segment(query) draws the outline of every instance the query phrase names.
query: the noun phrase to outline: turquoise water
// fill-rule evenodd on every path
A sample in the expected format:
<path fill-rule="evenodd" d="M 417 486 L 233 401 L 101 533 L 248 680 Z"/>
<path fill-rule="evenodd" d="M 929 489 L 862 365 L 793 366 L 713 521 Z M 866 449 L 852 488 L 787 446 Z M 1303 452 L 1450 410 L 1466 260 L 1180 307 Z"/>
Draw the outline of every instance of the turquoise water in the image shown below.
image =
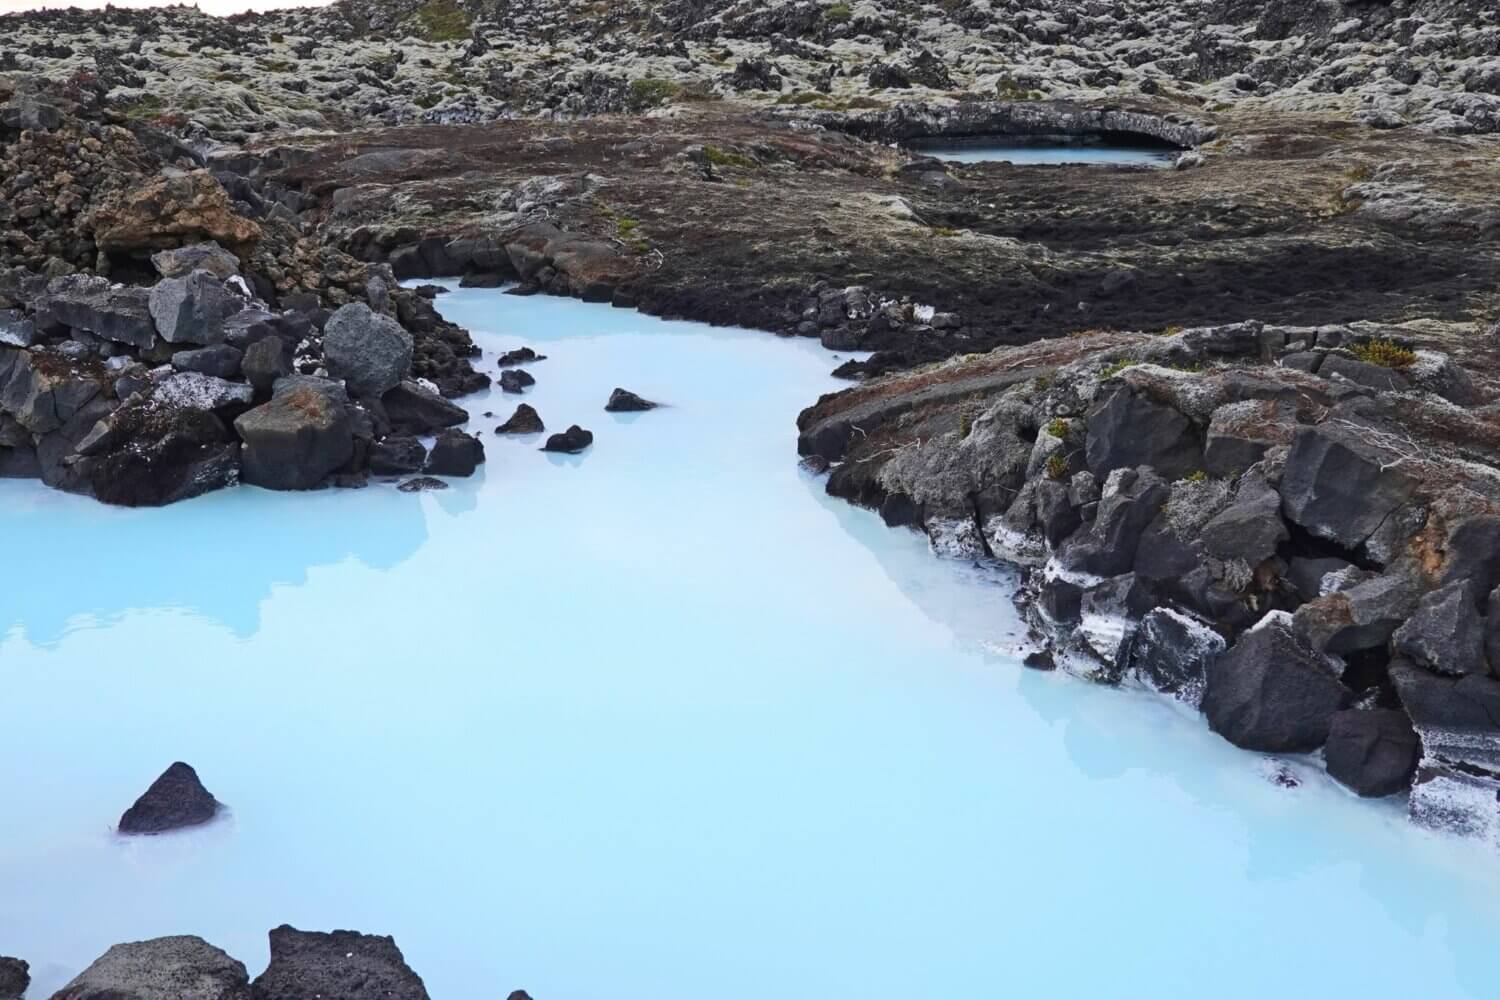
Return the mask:
<path fill-rule="evenodd" d="M 1003 141 L 958 140 L 950 142 L 922 143 L 913 147 L 916 152 L 945 160 L 962 163 L 1003 162 L 1018 165 L 1094 164 L 1163 167 L 1171 165 L 1177 155 L 1177 151 L 1156 146 L 1131 146 L 1082 143 L 1064 143 L 1050 144 Z"/>
<path fill-rule="evenodd" d="M 1261 757 L 1237 751 L 1161 699 L 1021 669 L 1011 654 L 1019 629 L 1004 573 L 931 557 L 922 538 L 829 498 L 795 465 L 795 413 L 836 383 L 833 357 L 810 342 L 654 319 L 572 301 L 464 289 L 438 301 L 493 354 L 528 343 L 548 354 L 527 397 L 554 430 L 576 420 L 597 434 L 592 451 L 564 458 L 489 433 L 518 397 L 471 398 L 490 456 L 480 475 L 440 493 L 408 495 L 387 487 L 286 496 L 243 487 L 162 510 L 120 511 L 18 482 L 0 482 L 9 572 L 0 618 L 0 949 L 31 960 L 43 998 L 114 942 L 170 933 L 199 933 L 260 971 L 274 924 L 392 933 L 437 998 L 492 998 L 523 986 L 540 1000 L 995 997 L 1492 997 L 1500 914 L 1500 866 L 1491 852 L 1411 828 L 1397 803 L 1358 802 L 1300 763 L 1301 787 L 1278 788 Z M 109 828 L 156 774 L 176 758 L 191 762 L 232 814 L 196 832 L 121 840 Z M 674 405 L 631 417 L 601 411 L 616 384 Z"/>

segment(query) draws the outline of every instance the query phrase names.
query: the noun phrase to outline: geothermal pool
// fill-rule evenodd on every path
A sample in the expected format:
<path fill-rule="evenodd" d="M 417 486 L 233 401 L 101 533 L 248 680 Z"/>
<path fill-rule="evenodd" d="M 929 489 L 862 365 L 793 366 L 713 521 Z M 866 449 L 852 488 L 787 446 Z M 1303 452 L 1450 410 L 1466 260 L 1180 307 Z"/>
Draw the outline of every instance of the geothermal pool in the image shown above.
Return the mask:
<path fill-rule="evenodd" d="M 597 434 L 593 450 L 567 459 L 489 433 L 518 397 L 469 398 L 490 457 L 480 476 L 439 493 L 405 495 L 388 486 L 291 496 L 241 488 L 161 510 L 117 510 L 20 482 L 0 482 L 9 572 L 0 611 L 0 948 L 33 963 L 33 997 L 45 997 L 115 942 L 173 933 L 197 933 L 261 971 L 273 925 L 392 934 L 437 1000 L 496 997 L 522 986 L 540 1000 L 993 997 L 1493 997 L 1495 941 L 1500 940 L 1500 863 L 1489 850 L 1410 827 L 1398 802 L 1361 803 L 1300 762 L 1301 787 L 1279 788 L 1265 759 L 1236 750 L 1161 699 L 1020 668 L 1006 573 L 931 557 L 922 538 L 832 500 L 795 464 L 795 414 L 836 383 L 833 356 L 809 342 L 656 319 L 572 301 L 462 289 L 439 299 L 445 315 L 472 328 L 492 367 L 497 351 L 527 343 L 548 354 L 527 397 L 554 430 L 579 421 Z M 232 813 L 193 832 L 126 841 L 110 827 L 163 768 L 185 759 Z M 601 411 L 616 384 L 674 405 L 627 418 Z"/>
<path fill-rule="evenodd" d="M 958 163 L 1002 162 L 1017 165 L 1044 165 L 1083 164 L 1167 167 L 1173 163 L 1179 151 L 1162 145 L 1139 145 L 1092 142 L 1042 141 L 995 136 L 913 142 L 910 147 L 914 152 Z"/>

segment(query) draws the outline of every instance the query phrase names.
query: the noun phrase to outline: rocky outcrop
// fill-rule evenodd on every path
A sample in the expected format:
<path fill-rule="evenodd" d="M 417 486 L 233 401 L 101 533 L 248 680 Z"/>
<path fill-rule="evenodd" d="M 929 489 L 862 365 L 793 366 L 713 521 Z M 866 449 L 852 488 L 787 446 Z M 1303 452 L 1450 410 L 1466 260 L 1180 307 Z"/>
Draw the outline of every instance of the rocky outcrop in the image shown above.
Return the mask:
<path fill-rule="evenodd" d="M 645 399 L 637 394 L 621 388 L 616 388 L 612 392 L 604 407 L 607 412 L 643 412 L 659 407 L 659 403 Z"/>
<path fill-rule="evenodd" d="M 30 983 L 29 966 L 27 962 L 16 958 L 0 956 L 0 1000 L 20 1000 Z"/>
<path fill-rule="evenodd" d="M 52 1000 L 163 1000 L 168 997 L 191 997 L 195 1000 L 251 1000 L 247 971 L 243 964 L 200 938 L 191 936 L 175 936 L 115 945 L 53 996 Z"/>
<path fill-rule="evenodd" d="M 255 1000 L 427 1000 L 428 995 L 420 977 L 408 967 L 393 938 L 340 930 L 325 933 L 301 931 L 285 924 L 270 931 L 270 965 L 252 983 L 251 994 Z"/>
<path fill-rule="evenodd" d="M 1407 791 L 1415 819 L 1487 837 L 1500 833 L 1500 679 L 1492 650 L 1500 579 L 1500 432 L 1493 406 L 1456 406 L 1429 374 L 1450 362 L 1419 341 L 1375 337 L 1370 330 L 1289 328 L 1249 322 L 1159 334 L 1104 334 L 996 351 L 885 376 L 823 399 L 799 418 L 801 452 L 831 466 L 827 491 L 878 509 L 888 522 L 918 525 L 941 552 L 1006 559 L 1024 567 L 1023 608 L 1053 663 L 1103 683 L 1138 683 L 1200 707 L 1211 727 L 1238 746 L 1270 754 L 1322 751 L 1330 775 L 1362 796 Z M 1402 380 L 1350 379 L 1348 366 L 1304 365 L 1301 356 L 1315 342 L 1327 357 L 1382 360 Z"/>
<path fill-rule="evenodd" d="M 383 394 L 395 388 L 408 373 L 412 361 L 413 337 L 392 318 L 375 313 L 364 303 L 350 303 L 333 313 L 324 329 L 323 349 L 330 376 L 343 379 L 351 392 L 360 396 Z"/>
<path fill-rule="evenodd" d="M 263 235 L 260 226 L 236 213 L 222 184 L 207 170 L 196 171 L 163 173 L 138 186 L 124 191 L 94 211 L 91 221 L 95 241 L 101 250 L 109 252 L 157 251 L 210 240 L 225 246 L 247 252 Z"/>
<path fill-rule="evenodd" d="M 355 426 L 347 396 L 336 383 L 309 377 L 289 377 L 278 382 L 270 400 L 236 418 L 234 428 L 243 442 L 242 477 L 245 483 L 275 490 L 307 490 L 326 485 L 334 473 L 346 466 L 355 455 Z"/>
<path fill-rule="evenodd" d="M 545 425 L 536 410 L 528 404 L 523 403 L 518 405 L 513 415 L 495 429 L 495 433 L 500 434 L 523 434 L 540 433 L 545 429 Z"/>
<path fill-rule="evenodd" d="M 485 459 L 483 445 L 478 437 L 455 429 L 449 429 L 438 434 L 427 458 L 424 470 L 428 475 L 465 477 L 473 475 L 477 468 Z"/>
<path fill-rule="evenodd" d="M 117 829 L 121 834 L 156 834 L 206 823 L 216 816 L 221 806 L 204 787 L 193 767 L 177 761 L 169 767 L 121 817 Z"/>
<path fill-rule="evenodd" d="M 576 425 L 571 425 L 566 431 L 550 435 L 542 447 L 543 451 L 573 454 L 578 454 L 592 445 L 593 441 L 593 433 Z"/>

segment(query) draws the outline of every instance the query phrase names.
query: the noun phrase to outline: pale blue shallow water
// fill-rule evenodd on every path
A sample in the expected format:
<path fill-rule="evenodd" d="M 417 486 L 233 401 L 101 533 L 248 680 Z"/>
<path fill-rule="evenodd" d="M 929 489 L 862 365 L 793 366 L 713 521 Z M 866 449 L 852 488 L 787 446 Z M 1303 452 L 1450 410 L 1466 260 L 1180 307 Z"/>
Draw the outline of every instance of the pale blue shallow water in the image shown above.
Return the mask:
<path fill-rule="evenodd" d="M 1080 143 L 1048 144 L 1000 141 L 989 143 L 969 141 L 925 144 L 914 147 L 916 152 L 945 160 L 962 163 L 1003 162 L 1018 165 L 1094 164 L 1163 167 L 1171 165 L 1177 154 L 1173 150 L 1147 146 L 1142 147 Z"/>
<path fill-rule="evenodd" d="M 120 511 L 18 482 L 0 482 L 8 571 L 0 615 L 0 949 L 31 960 L 42 998 L 114 942 L 170 933 L 199 933 L 260 970 L 274 924 L 392 933 L 436 998 L 493 998 L 523 986 L 540 1000 L 991 997 L 1493 997 L 1500 886 L 1494 855 L 1411 828 L 1396 803 L 1360 803 L 1315 774 L 1292 791 L 1269 782 L 1263 765 L 1156 698 L 1022 669 L 1008 653 L 1018 628 L 1004 574 L 931 557 L 922 538 L 832 500 L 794 464 L 795 413 L 835 383 L 830 355 L 809 342 L 658 320 L 572 301 L 464 289 L 439 301 L 488 351 L 529 343 L 549 354 L 528 397 L 552 428 L 579 420 L 597 433 L 594 450 L 570 460 L 485 433 L 490 460 L 480 476 L 439 494 L 404 495 L 389 487 L 290 496 L 242 488 L 162 510 Z M 189 760 L 233 815 L 191 833 L 122 841 L 109 830 L 120 812 L 173 759 Z M 600 410 L 615 384 L 676 405 L 630 418 Z M 507 417 L 515 396 L 467 402 Z"/>

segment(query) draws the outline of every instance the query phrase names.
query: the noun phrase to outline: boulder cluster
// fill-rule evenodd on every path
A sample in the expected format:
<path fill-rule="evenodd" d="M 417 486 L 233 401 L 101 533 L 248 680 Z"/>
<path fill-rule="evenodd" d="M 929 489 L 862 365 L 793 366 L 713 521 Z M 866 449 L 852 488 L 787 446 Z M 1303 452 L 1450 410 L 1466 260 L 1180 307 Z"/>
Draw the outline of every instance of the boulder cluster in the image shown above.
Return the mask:
<path fill-rule="evenodd" d="M 36 476 L 53 487 L 128 506 L 162 505 L 242 482 L 280 491 L 363 485 L 369 476 L 423 472 L 469 476 L 484 456 L 479 439 L 450 429 L 467 421 L 467 412 L 412 375 L 414 336 L 396 319 L 388 284 L 372 279 L 365 300 L 329 310 L 310 296 L 275 310 L 253 292 L 236 256 L 212 242 L 156 252 L 151 258 L 159 279 L 152 285 L 120 285 L 103 276 L 75 273 L 48 279 L 15 270 L 0 278 L 0 292 L 30 307 L 0 311 L 0 476 Z M 442 432 L 430 453 L 419 437 Z"/>
<path fill-rule="evenodd" d="M 1500 421 L 1488 391 L 1446 355 L 1357 326 L 1302 328 L 1243 323 L 1154 335 L 1096 335 L 994 352 L 869 382 L 825 399 L 802 415 L 801 451 L 833 466 L 828 491 L 878 508 L 889 523 L 920 525 L 943 551 L 993 555 L 1029 567 L 1025 601 L 1044 659 L 1104 683 L 1137 682 L 1201 709 L 1211 727 L 1239 747 L 1269 753 L 1321 753 L 1331 776 L 1363 796 L 1411 790 L 1411 810 L 1419 820 L 1500 837 L 1500 473 Z"/>

